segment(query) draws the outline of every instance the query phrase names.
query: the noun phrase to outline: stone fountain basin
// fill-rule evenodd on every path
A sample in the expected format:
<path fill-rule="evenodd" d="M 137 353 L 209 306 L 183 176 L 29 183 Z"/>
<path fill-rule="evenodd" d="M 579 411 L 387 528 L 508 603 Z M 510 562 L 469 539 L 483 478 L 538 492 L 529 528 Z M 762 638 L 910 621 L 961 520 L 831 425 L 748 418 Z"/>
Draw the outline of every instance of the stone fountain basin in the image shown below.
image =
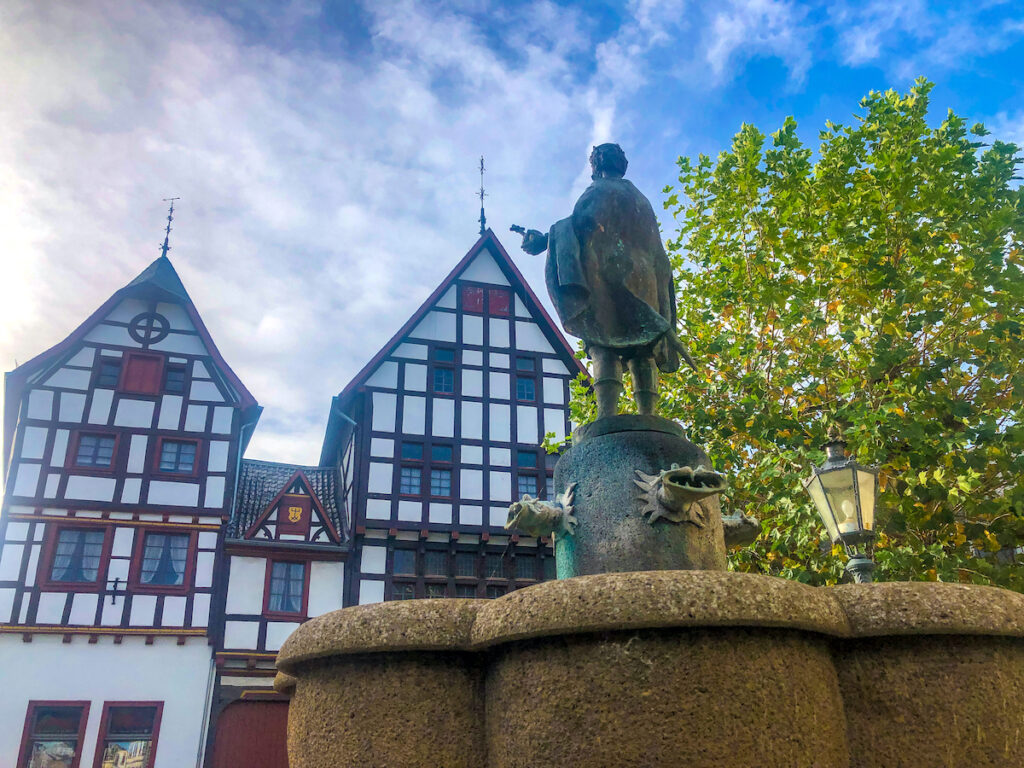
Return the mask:
<path fill-rule="evenodd" d="M 593 575 L 540 584 L 494 600 L 415 600 L 346 608 L 308 621 L 286 641 L 278 657 L 277 689 L 290 693 L 289 754 L 292 768 L 351 766 L 487 766 L 631 766 L 743 768 L 754 766 L 885 766 L 1024 766 L 1024 595 L 990 587 L 929 583 L 887 583 L 817 588 L 767 576 L 715 571 L 649 571 Z"/>

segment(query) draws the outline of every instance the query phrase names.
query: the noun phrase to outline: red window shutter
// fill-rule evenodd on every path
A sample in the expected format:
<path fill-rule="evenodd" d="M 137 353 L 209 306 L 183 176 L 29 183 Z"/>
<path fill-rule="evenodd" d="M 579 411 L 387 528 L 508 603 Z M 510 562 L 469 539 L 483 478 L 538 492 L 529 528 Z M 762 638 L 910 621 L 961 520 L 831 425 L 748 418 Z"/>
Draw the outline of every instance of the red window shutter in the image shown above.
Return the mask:
<path fill-rule="evenodd" d="M 493 315 L 506 316 L 510 315 L 510 306 L 511 296 L 510 292 L 504 289 L 488 289 L 488 296 L 489 314 Z"/>
<path fill-rule="evenodd" d="M 159 355 L 129 353 L 125 366 L 121 389 L 129 392 L 149 394 L 159 393 L 161 389 L 163 357 Z"/>
<path fill-rule="evenodd" d="M 462 309 L 466 312 L 472 312 L 483 313 L 483 304 L 484 288 L 475 286 L 462 286 Z"/>
<path fill-rule="evenodd" d="M 308 535 L 310 527 L 312 504 L 309 496 L 287 494 L 282 497 L 278 511 L 277 533 Z"/>

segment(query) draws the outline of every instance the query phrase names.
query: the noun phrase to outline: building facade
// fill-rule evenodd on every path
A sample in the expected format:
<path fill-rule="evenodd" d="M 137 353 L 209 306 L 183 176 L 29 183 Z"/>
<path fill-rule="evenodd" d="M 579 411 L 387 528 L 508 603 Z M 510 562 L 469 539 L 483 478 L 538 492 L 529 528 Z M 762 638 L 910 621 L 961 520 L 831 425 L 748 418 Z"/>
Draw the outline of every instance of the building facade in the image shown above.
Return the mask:
<path fill-rule="evenodd" d="M 552 459 L 539 447 L 546 433 L 567 434 L 569 380 L 583 369 L 493 233 L 488 230 L 420 308 L 332 402 L 319 467 L 242 458 L 262 409 L 221 356 L 166 255 L 107 301 L 64 341 L 6 375 L 4 441 L 5 490 L 0 527 L 0 658 L 8 694 L 0 704 L 0 765 L 166 768 L 194 765 L 283 765 L 286 703 L 271 689 L 274 656 L 285 638 L 306 619 L 349 605 L 424 597 L 495 597 L 554 575 L 550 543 L 503 530 L 508 503 L 524 494 L 549 495 Z"/>

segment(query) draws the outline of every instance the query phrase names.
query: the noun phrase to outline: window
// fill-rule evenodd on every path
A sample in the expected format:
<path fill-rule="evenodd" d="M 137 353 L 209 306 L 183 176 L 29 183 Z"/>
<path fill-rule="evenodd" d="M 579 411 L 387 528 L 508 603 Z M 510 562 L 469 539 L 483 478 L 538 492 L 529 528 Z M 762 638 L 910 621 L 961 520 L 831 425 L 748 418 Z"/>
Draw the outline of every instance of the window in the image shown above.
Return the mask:
<path fill-rule="evenodd" d="M 458 598 L 477 598 L 477 589 L 476 585 L 458 584 L 455 590 L 455 596 Z"/>
<path fill-rule="evenodd" d="M 447 368 L 435 368 L 433 372 L 433 389 L 435 393 L 450 394 L 454 392 L 454 371 Z"/>
<path fill-rule="evenodd" d="M 455 359 L 455 350 L 451 348 L 435 348 L 433 352 L 433 359 L 438 362 L 454 363 Z"/>
<path fill-rule="evenodd" d="M 534 358 L 520 357 L 516 357 L 516 370 L 521 371 L 536 371 L 536 362 Z"/>
<path fill-rule="evenodd" d="M 117 387 L 120 378 L 121 368 L 121 361 L 108 358 L 101 358 L 99 360 L 95 383 L 96 387 L 113 389 Z"/>
<path fill-rule="evenodd" d="M 448 576 L 448 555 L 447 551 L 439 550 L 427 550 L 424 554 L 424 574 L 428 576 Z"/>
<path fill-rule="evenodd" d="M 503 558 L 501 554 L 489 554 L 485 556 L 485 574 L 487 579 L 496 578 L 505 578 Z"/>
<path fill-rule="evenodd" d="M 482 287 L 463 285 L 461 289 L 462 309 L 464 312 L 483 313 L 483 308 L 484 289 Z"/>
<path fill-rule="evenodd" d="M 409 575 L 415 575 L 415 551 L 408 549 L 395 549 L 393 553 L 393 571 L 396 574 Z"/>
<path fill-rule="evenodd" d="M 197 442 L 193 441 L 169 440 L 161 440 L 158 468 L 162 472 L 180 474 L 193 474 L 196 466 L 197 450 Z"/>
<path fill-rule="evenodd" d="M 538 465 L 537 452 L 532 450 L 517 450 L 517 464 L 521 467 L 525 467 L 536 468 Z"/>
<path fill-rule="evenodd" d="M 486 586 L 486 598 L 493 599 L 501 597 L 507 592 L 505 586 L 491 585 Z"/>
<path fill-rule="evenodd" d="M 544 477 L 544 498 L 548 500 L 554 500 L 556 495 L 554 491 L 553 478 L 550 474 Z"/>
<path fill-rule="evenodd" d="M 399 488 L 400 494 L 413 495 L 418 495 L 421 491 L 421 478 L 422 472 L 419 467 L 406 467 L 402 466 L 400 472 L 400 483 Z"/>
<path fill-rule="evenodd" d="M 58 533 L 51 570 L 50 580 L 54 582 L 69 583 L 93 583 L 97 582 L 102 561 L 106 535 L 105 529 L 87 529 L 61 528 Z"/>
<path fill-rule="evenodd" d="M 403 442 L 401 448 L 401 458 L 411 460 L 422 460 L 423 456 L 423 445 L 420 443 L 415 443 Z"/>
<path fill-rule="evenodd" d="M 511 293 L 506 289 L 492 288 L 488 290 L 488 311 L 490 315 L 507 316 L 510 314 Z"/>
<path fill-rule="evenodd" d="M 191 542 L 191 534 L 157 533 L 145 533 L 139 575 L 139 584 L 147 586 L 184 586 Z"/>
<path fill-rule="evenodd" d="M 536 398 L 536 392 L 535 381 L 531 378 L 516 377 L 516 396 L 519 401 L 534 401 Z"/>
<path fill-rule="evenodd" d="M 445 584 L 435 584 L 427 584 L 425 588 L 425 596 L 428 598 L 445 598 L 447 595 L 447 588 Z"/>
<path fill-rule="evenodd" d="M 415 589 L 415 584 L 396 583 L 392 585 L 391 598 L 393 600 L 410 600 L 416 598 Z"/>
<path fill-rule="evenodd" d="M 556 559 L 552 556 L 543 557 L 543 576 L 544 580 L 554 580 L 556 577 Z"/>
<path fill-rule="evenodd" d="M 276 613 L 302 614 L 305 612 L 304 603 L 305 575 L 306 570 L 305 563 L 271 561 L 268 596 L 266 608 L 267 612 Z"/>
<path fill-rule="evenodd" d="M 475 553 L 461 552 L 456 553 L 455 571 L 455 575 L 459 577 L 476 577 L 476 564 L 478 559 Z"/>
<path fill-rule="evenodd" d="M 525 475 L 519 474 L 517 481 L 517 487 L 518 495 L 521 499 L 522 495 L 528 494 L 532 496 L 536 496 L 538 492 L 537 485 L 537 477 L 533 475 Z"/>
<path fill-rule="evenodd" d="M 113 464 L 117 441 L 116 436 L 107 434 L 85 433 L 80 433 L 74 457 L 74 463 L 76 467 L 111 468 Z"/>
<path fill-rule="evenodd" d="M 163 376 L 163 356 L 159 355 L 135 353 L 128 353 L 123 376 L 121 382 L 121 390 L 128 392 L 146 394 L 159 394 Z"/>
<path fill-rule="evenodd" d="M 516 580 L 536 580 L 536 559 L 529 556 L 518 556 L 514 558 L 515 576 Z"/>
<path fill-rule="evenodd" d="M 432 469 L 430 477 L 431 491 L 431 496 L 446 497 L 452 496 L 451 487 L 452 474 L 450 470 Z"/>
<path fill-rule="evenodd" d="M 450 445 L 435 445 L 431 447 L 431 460 L 435 462 L 443 462 L 450 463 L 453 459 L 453 447 Z"/>
<path fill-rule="evenodd" d="M 98 768 L 151 768 L 155 757 L 155 747 L 162 707 L 159 703 L 143 705 L 135 704 L 109 704 L 105 705 L 100 738 L 97 748 L 98 755 L 95 764 Z"/>
<path fill-rule="evenodd" d="M 164 384 L 164 392 L 174 394 L 180 394 L 185 392 L 186 372 L 185 367 L 180 365 L 169 365 L 166 372 Z"/>
<path fill-rule="evenodd" d="M 77 768 L 80 762 L 82 744 L 89 706 L 89 702 L 29 702 L 28 710 L 23 740 L 18 761 L 19 768 Z"/>

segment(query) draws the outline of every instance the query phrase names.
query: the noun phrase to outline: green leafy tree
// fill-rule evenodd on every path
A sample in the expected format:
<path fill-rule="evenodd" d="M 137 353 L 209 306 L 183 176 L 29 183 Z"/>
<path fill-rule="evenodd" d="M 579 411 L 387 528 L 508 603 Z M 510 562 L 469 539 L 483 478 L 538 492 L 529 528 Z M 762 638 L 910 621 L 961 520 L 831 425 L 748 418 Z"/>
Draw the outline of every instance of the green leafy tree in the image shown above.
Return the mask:
<path fill-rule="evenodd" d="M 1024 196 L 1013 180 L 1020 158 L 1014 145 L 985 139 L 987 131 L 950 112 L 938 127 L 930 127 L 927 114 L 932 84 L 920 79 L 907 94 L 871 92 L 852 126 L 827 123 L 816 154 L 800 142 L 792 117 L 768 140 L 754 126 L 744 125 L 718 160 L 679 158 L 679 186 L 666 188 L 666 205 L 679 227 L 668 244 L 677 274 L 681 333 L 698 362 L 698 371 L 684 369 L 663 381 L 662 414 L 682 421 L 732 483 L 726 506 L 761 517 L 766 530 L 754 545 L 732 552 L 731 567 L 822 584 L 841 579 L 845 555 L 830 546 L 800 480 L 825 459 L 820 447 L 831 424 L 841 428 L 857 461 L 881 467 L 876 578 L 888 580 L 944 580 L 1000 585 L 1024 591 L 1024 572 L 1013 551 L 1024 542 L 1024 418 L 1024 273 Z M 586 400 L 579 388 L 578 416 L 586 417 Z"/>

